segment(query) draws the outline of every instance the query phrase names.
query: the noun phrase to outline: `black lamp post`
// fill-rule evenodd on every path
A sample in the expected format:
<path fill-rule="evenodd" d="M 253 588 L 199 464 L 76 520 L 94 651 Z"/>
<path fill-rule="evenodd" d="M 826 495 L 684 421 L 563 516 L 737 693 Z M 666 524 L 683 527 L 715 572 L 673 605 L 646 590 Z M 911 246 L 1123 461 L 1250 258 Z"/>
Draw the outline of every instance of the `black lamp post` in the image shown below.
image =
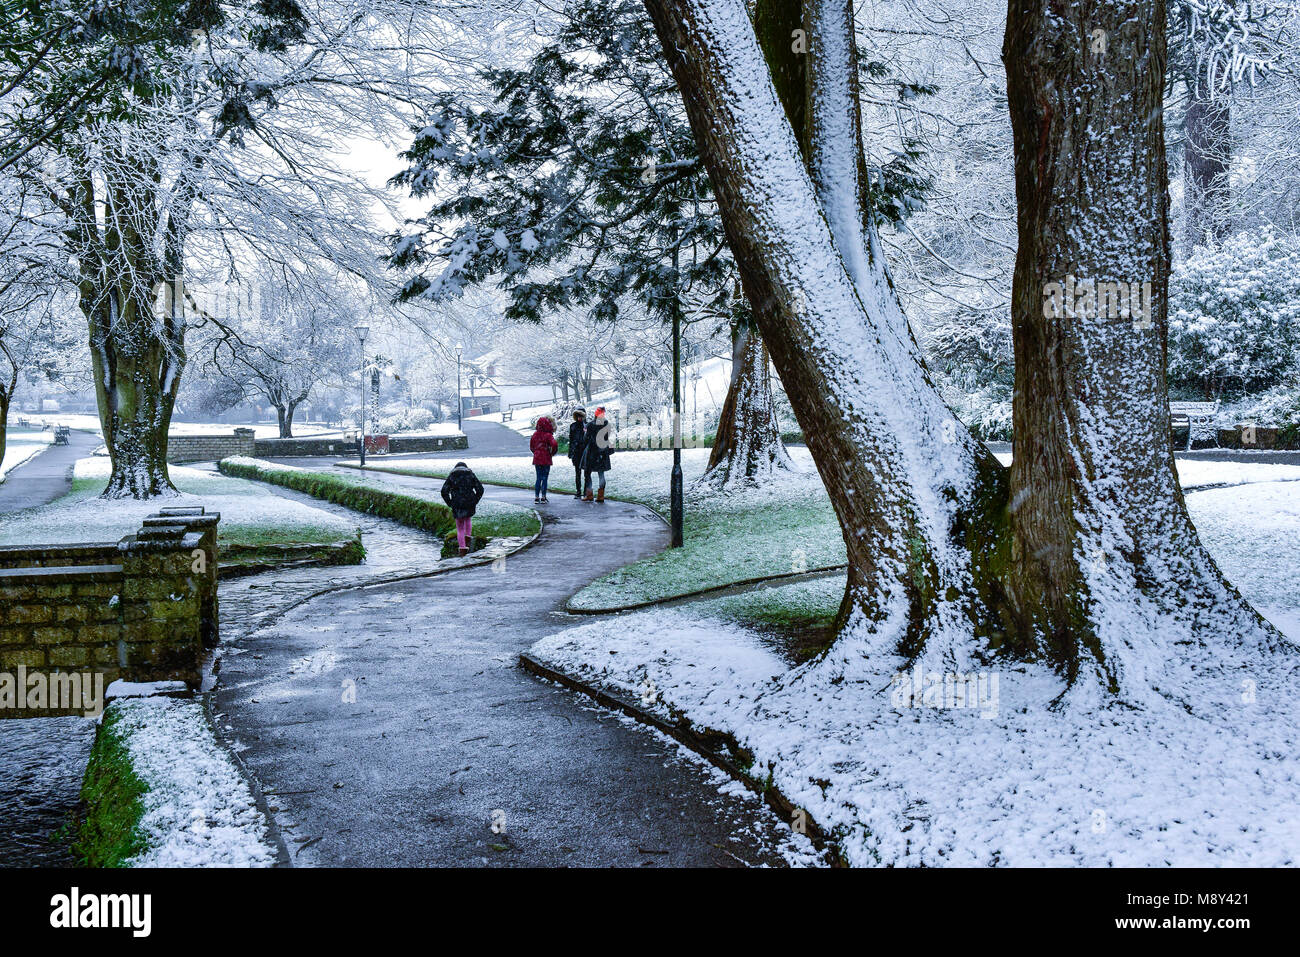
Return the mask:
<path fill-rule="evenodd" d="M 362 397 L 362 410 L 360 428 L 360 444 L 359 448 L 360 460 L 360 466 L 364 468 L 366 451 L 367 397 L 366 365 L 365 356 L 365 342 L 370 328 L 364 324 L 357 324 L 354 329 L 360 344 L 361 355 L 360 378 Z"/>
<path fill-rule="evenodd" d="M 674 284 L 671 307 L 673 334 L 673 392 L 674 410 L 673 465 L 670 490 L 671 547 L 682 547 L 684 543 L 684 507 L 683 474 L 681 462 L 682 438 L 681 368 L 681 313 L 678 283 L 679 253 L 677 242 L 677 228 L 675 223 L 670 230 Z"/>
<path fill-rule="evenodd" d="M 463 403 L 461 395 L 461 363 L 462 345 L 458 343 L 456 346 L 457 362 L 457 415 L 458 431 L 463 431 L 462 415 L 463 407 Z"/>

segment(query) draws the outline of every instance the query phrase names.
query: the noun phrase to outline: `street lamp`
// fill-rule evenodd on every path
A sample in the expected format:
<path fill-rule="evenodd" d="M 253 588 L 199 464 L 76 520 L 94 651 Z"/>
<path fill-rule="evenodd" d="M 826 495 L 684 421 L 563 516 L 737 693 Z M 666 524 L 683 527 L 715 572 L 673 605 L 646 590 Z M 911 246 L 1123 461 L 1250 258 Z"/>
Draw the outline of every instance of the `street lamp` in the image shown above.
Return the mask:
<path fill-rule="evenodd" d="M 455 348 L 457 356 L 457 415 L 458 431 L 463 431 L 462 415 L 463 405 L 461 394 L 461 357 L 463 348 L 461 343 L 457 343 Z"/>
<path fill-rule="evenodd" d="M 670 488 L 670 503 L 671 547 L 682 547 L 684 543 L 684 505 L 683 472 L 681 462 L 682 439 L 681 406 L 681 313 L 678 270 L 679 266 L 679 252 L 677 242 L 677 226 L 674 222 L 670 228 L 674 282 L 673 297 L 671 305 L 673 338 L 673 393 L 674 415 L 673 459 Z"/>
<path fill-rule="evenodd" d="M 360 466 L 364 468 L 366 450 L 365 446 L 367 411 L 367 387 L 366 376 L 365 343 L 369 330 L 369 326 L 363 323 L 353 326 L 360 345 L 361 356 L 360 377 L 360 382 L 362 398 L 362 410 L 360 428 Z"/>

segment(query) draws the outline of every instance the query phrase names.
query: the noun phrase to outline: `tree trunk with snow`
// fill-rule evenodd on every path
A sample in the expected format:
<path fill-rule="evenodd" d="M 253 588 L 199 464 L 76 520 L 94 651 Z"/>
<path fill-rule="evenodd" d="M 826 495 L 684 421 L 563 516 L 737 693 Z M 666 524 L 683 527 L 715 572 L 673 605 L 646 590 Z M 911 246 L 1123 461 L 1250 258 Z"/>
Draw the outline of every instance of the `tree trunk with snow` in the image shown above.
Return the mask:
<path fill-rule="evenodd" d="M 90 350 L 102 431 L 112 467 L 103 497 L 144 499 L 175 492 L 167 468 L 168 431 L 186 358 L 184 309 L 180 297 L 183 227 L 192 193 L 179 190 L 170 209 L 163 211 L 150 171 L 152 162 L 116 151 L 116 142 L 106 137 L 100 175 L 84 174 L 66 195 L 56 197 L 71 224 L 67 233 L 78 267 L 78 303 L 88 325 Z M 161 249 L 155 248 L 155 237 L 160 237 Z"/>
<path fill-rule="evenodd" d="M 16 389 L 18 378 L 18 364 L 9 348 L 0 335 L 0 352 L 10 367 L 10 372 L 6 381 L 0 381 L 0 464 L 2 464 L 5 456 L 5 445 L 7 437 L 7 419 L 12 399 Z"/>
<path fill-rule="evenodd" d="M 1210 89 L 1204 70 L 1193 63 L 1186 77 L 1188 100 L 1184 121 L 1184 237 L 1188 251 L 1212 241 L 1221 240 L 1231 233 L 1231 191 L 1229 177 L 1232 150 L 1230 131 L 1230 104 L 1226 92 L 1217 94 Z"/>
<path fill-rule="evenodd" d="M 175 491 L 169 477 L 166 460 L 168 433 L 184 358 L 183 342 L 158 328 L 159 321 L 152 314 L 152 298 L 119 288 L 107 291 L 108 303 L 88 303 L 83 293 L 83 308 L 89 322 L 91 354 L 102 429 L 111 464 L 110 478 L 102 495 L 107 498 L 145 499 Z M 89 295 L 97 297 L 101 290 L 93 290 Z"/>
<path fill-rule="evenodd" d="M 724 225 L 763 339 L 771 352 L 841 524 L 851 565 L 840 629 L 860 635 L 870 650 L 888 653 L 917 651 L 924 645 L 962 667 L 973 647 L 960 639 L 988 632 L 993 592 L 982 584 L 1005 490 L 999 465 L 952 417 L 931 383 L 886 273 L 871 218 L 863 210 L 850 5 L 844 0 L 809 3 L 808 48 L 810 146 L 807 166 L 779 96 L 770 73 L 742 0 L 646 0 L 719 199 Z"/>
<path fill-rule="evenodd" d="M 702 481 L 717 488 L 725 488 L 761 482 L 777 470 L 789 470 L 791 463 L 780 435 L 770 381 L 768 352 L 756 329 L 737 323 L 733 329 L 733 356 L 731 382 L 722 408 L 708 465 Z"/>
<path fill-rule="evenodd" d="M 1006 579 L 1018 633 L 1041 636 L 1041 652 L 1072 675 L 1091 669 L 1112 689 L 1136 695 L 1157 681 L 1155 671 L 1210 634 L 1218 642 L 1244 632 L 1260 633 L 1258 618 L 1223 579 L 1201 546 L 1187 513 L 1174 468 L 1166 379 L 1167 297 L 1170 251 L 1162 95 L 1166 53 L 1164 4 L 1150 0 L 1083 0 L 1063 7 L 1036 0 L 1011 0 L 1004 49 L 1014 139 L 1020 240 L 1011 299 L 1015 347 L 1014 462 L 1011 468 L 1011 550 Z M 1137 295 L 1124 298 L 1122 310 L 1093 284 L 1119 282 Z M 1151 314 L 1131 312 L 1145 288 L 1150 289 Z"/>

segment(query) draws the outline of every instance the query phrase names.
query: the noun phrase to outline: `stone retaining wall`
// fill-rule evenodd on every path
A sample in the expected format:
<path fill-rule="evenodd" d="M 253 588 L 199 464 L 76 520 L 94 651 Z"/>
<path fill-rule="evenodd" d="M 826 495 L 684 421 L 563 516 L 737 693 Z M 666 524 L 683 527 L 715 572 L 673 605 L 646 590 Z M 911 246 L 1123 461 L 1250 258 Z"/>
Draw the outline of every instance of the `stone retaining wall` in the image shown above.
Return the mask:
<path fill-rule="evenodd" d="M 196 688 L 200 682 L 204 649 L 217 643 L 216 528 L 219 516 L 196 509 L 166 511 L 147 519 L 138 534 L 114 543 L 35 547 L 13 546 L 0 547 L 0 678 L 20 674 L 49 676 L 96 673 L 103 675 L 104 686 L 119 678 L 137 682 L 180 680 Z M 26 716 L 32 712 L 6 704 L 0 707 L 0 718 Z M 40 714 L 81 713 L 74 708 L 39 710 Z"/>
<path fill-rule="evenodd" d="M 232 435 L 168 435 L 168 462 L 175 463 L 202 461 L 218 461 L 223 458 L 235 456 L 253 456 L 255 448 L 255 439 L 253 429 L 235 429 Z"/>
<path fill-rule="evenodd" d="M 255 453 L 239 453 L 261 458 L 270 458 L 304 456 L 358 455 L 356 442 L 338 438 L 323 438 L 305 437 L 286 439 L 258 439 L 255 444 Z M 399 435 L 389 435 L 389 452 L 395 454 L 468 449 L 468 439 L 463 433 L 443 436 Z"/>

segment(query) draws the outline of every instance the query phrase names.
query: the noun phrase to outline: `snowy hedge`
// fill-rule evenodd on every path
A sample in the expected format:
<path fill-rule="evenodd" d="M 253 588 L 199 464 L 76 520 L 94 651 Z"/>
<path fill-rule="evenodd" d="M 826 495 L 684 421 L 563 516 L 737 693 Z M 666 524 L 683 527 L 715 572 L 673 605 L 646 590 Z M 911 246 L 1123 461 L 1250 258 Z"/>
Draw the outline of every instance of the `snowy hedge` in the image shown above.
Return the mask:
<path fill-rule="evenodd" d="M 1171 387 L 1189 394 L 1233 397 L 1261 392 L 1277 386 L 1300 369 L 1300 255 L 1291 238 L 1268 229 L 1257 232 L 1243 232 L 1214 247 L 1198 248 L 1186 261 L 1176 267 L 1170 281 L 1169 376 Z"/>
<path fill-rule="evenodd" d="M 451 512 L 445 505 L 430 500 L 375 486 L 362 484 L 332 475 L 268 463 L 253 459 L 236 457 L 220 461 L 218 468 L 223 474 L 268 482 L 308 494 L 314 497 L 359 511 L 394 520 L 402 524 L 428 531 L 440 537 L 455 529 L 455 522 Z"/>

